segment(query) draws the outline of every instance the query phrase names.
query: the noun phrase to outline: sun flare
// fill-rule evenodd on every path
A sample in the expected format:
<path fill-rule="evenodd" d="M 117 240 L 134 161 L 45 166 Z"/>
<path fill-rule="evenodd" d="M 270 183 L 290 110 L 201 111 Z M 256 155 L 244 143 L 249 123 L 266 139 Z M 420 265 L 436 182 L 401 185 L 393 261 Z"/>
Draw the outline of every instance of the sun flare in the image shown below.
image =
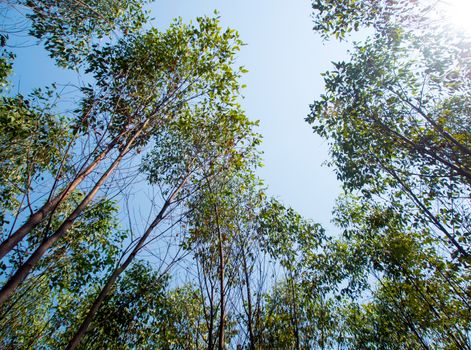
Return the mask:
<path fill-rule="evenodd" d="M 459 29 L 471 33 L 471 0 L 443 0 L 443 7 L 444 15 L 449 19 L 451 23 Z"/>

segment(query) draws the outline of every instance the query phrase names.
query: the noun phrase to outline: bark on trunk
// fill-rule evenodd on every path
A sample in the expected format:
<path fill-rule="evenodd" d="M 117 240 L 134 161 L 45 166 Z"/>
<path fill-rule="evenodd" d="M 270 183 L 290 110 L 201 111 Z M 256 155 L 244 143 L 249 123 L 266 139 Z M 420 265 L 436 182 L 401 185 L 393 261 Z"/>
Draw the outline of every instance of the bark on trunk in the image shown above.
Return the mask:
<path fill-rule="evenodd" d="M 253 321 L 252 304 L 252 300 L 250 284 L 250 278 L 247 265 L 247 261 L 244 249 L 242 247 L 243 263 L 243 267 L 246 285 L 247 301 L 247 309 L 248 307 L 247 314 L 248 320 L 247 325 L 248 323 L 249 342 L 250 342 L 249 346 L 250 350 L 255 350 L 255 339 L 253 329 Z"/>
<path fill-rule="evenodd" d="M 56 209 L 58 205 L 68 198 L 70 195 L 77 187 L 100 163 L 118 143 L 123 133 L 122 133 L 109 144 L 106 149 L 97 156 L 94 161 L 81 172 L 78 175 L 63 191 L 56 196 L 45 203 L 40 209 L 30 216 L 26 222 L 20 227 L 7 239 L 0 244 L 0 260 L 6 255 L 29 233 L 49 214 Z"/>
<path fill-rule="evenodd" d="M 409 197 L 423 212 L 440 231 L 445 234 L 445 235 L 463 257 L 468 258 L 469 254 L 465 249 L 448 231 L 435 216 L 402 180 L 397 174 L 395 170 L 387 167 L 380 161 L 381 166 L 392 176 L 399 182 L 403 189 Z"/>
<path fill-rule="evenodd" d="M 79 328 L 67 346 L 65 350 L 72 350 L 76 348 L 85 335 L 92 321 L 102 304 L 104 300 L 108 295 L 112 289 L 116 281 L 119 277 L 126 269 L 134 259 L 140 250 L 141 250 L 149 236 L 158 224 L 162 221 L 167 210 L 172 203 L 173 200 L 184 186 L 186 180 L 185 178 L 180 185 L 165 202 L 159 213 L 140 239 L 138 243 L 127 258 L 112 274 L 105 285 L 100 292 L 98 296 L 93 303 L 87 315 Z"/>
<path fill-rule="evenodd" d="M 217 207 L 214 207 L 216 218 L 216 222 L 218 234 L 218 238 L 219 260 L 220 262 L 219 267 L 220 297 L 220 316 L 219 333 L 218 350 L 224 350 L 225 348 L 225 298 L 224 273 L 225 265 L 223 245 L 223 238 L 220 227 L 219 221 L 219 217 Z"/>
<path fill-rule="evenodd" d="M 0 292 L 0 308 L 4 303 L 10 297 L 21 282 L 26 278 L 29 273 L 54 243 L 66 234 L 76 219 L 86 208 L 93 199 L 105 182 L 117 167 L 126 154 L 128 153 L 136 138 L 140 135 L 142 128 L 134 135 L 133 135 L 124 148 L 98 181 L 93 188 L 53 235 L 44 240 L 36 250 L 32 254 L 29 258 L 16 272 L 3 287 Z"/>

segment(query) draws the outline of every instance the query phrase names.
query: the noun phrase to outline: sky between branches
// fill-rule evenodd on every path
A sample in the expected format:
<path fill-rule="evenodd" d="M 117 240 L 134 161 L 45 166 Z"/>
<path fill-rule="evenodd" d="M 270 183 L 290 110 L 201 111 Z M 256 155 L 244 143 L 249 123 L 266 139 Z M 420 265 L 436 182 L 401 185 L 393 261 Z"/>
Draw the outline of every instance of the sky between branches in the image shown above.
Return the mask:
<path fill-rule="evenodd" d="M 243 79 L 247 87 L 243 93 L 245 97 L 241 103 L 250 119 L 260 119 L 260 131 L 264 140 L 262 147 L 265 167 L 259 170 L 260 177 L 264 179 L 269 193 L 307 217 L 323 224 L 333 233 L 334 229 L 329 223 L 333 204 L 340 191 L 340 185 L 332 170 L 321 164 L 328 159 L 327 143 L 312 133 L 309 126 L 304 120 L 309 111 L 309 104 L 322 93 L 323 87 L 321 73 L 331 68 L 331 61 L 348 60 L 348 45 L 335 42 L 324 42 L 312 29 L 310 0 L 239 0 L 235 1 L 221 0 L 158 0 L 149 6 L 153 19 L 152 24 L 164 30 L 174 17 L 182 17 L 185 23 L 202 15 L 214 16 L 214 10 L 218 11 L 223 26 L 238 30 L 242 39 L 247 45 L 242 48 L 238 62 L 249 70 Z M 80 85 L 75 74 L 55 67 L 42 48 L 25 39 L 17 38 L 18 46 L 26 46 L 16 49 L 17 56 L 13 81 L 16 90 L 26 94 L 34 88 L 57 82 L 61 84 L 70 83 Z"/>

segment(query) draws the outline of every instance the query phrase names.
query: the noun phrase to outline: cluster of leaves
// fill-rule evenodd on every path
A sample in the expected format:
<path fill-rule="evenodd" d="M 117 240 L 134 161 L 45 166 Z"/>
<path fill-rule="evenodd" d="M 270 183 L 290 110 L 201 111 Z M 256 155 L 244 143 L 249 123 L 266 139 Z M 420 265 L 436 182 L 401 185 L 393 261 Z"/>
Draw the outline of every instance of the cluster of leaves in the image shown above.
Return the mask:
<path fill-rule="evenodd" d="M 31 21 L 30 35 L 43 40 L 45 47 L 60 66 L 70 68 L 77 67 L 88 53 L 92 44 L 98 40 L 110 37 L 113 33 L 117 36 L 121 33 L 134 33 L 140 30 L 147 19 L 147 15 L 142 8 L 147 2 L 131 0 L 118 1 L 104 0 L 40 0 L 36 1 L 26 0 L 18 0 L 19 4 L 28 7 L 32 11 L 27 15 Z"/>
<path fill-rule="evenodd" d="M 315 255 L 317 250 L 321 248 L 326 238 L 325 231 L 321 225 L 305 219 L 293 209 L 285 206 L 275 199 L 271 199 L 263 208 L 260 215 L 260 224 L 259 231 L 263 241 L 263 249 L 272 257 L 278 261 L 286 269 L 296 273 L 301 272 L 303 268 Z"/>
<path fill-rule="evenodd" d="M 29 278 L 23 283 L 18 292 L 2 309 L 2 322 L 1 343 L 6 346 L 30 348 L 42 345 L 57 348 L 63 345 L 63 333 L 81 319 L 79 311 L 88 307 L 93 292 L 102 282 L 103 277 L 113 268 L 126 234 L 118 229 L 116 217 L 117 209 L 115 203 L 104 199 L 90 207 L 76 223 L 65 239 L 61 241 L 35 269 Z M 83 195 L 76 192 L 67 202 L 58 207 L 51 220 L 39 226 L 32 234 L 7 260 L 5 274 L 21 265 L 24 258 L 48 235 L 57 229 Z"/>
<path fill-rule="evenodd" d="M 401 27 L 411 29 L 415 31 L 426 31 L 430 32 L 431 29 L 443 28 L 447 25 L 442 21 L 443 15 L 440 6 L 441 1 L 431 2 L 427 0 L 313 0 L 312 3 L 314 27 L 313 29 L 321 35 L 324 39 L 329 39 L 332 35 L 337 39 L 342 40 L 347 39 L 350 33 L 361 30 L 370 29 L 383 34 L 393 28 Z"/>
<path fill-rule="evenodd" d="M 469 39 L 436 31 L 423 35 L 428 4 L 411 0 L 313 0 L 315 30 L 345 40 L 348 32 L 370 26 L 375 32 L 369 40 L 355 46 L 350 62 L 336 62 L 334 70 L 325 74 L 325 93 L 312 106 L 308 120 L 317 134 L 329 140 L 332 162 L 347 194 L 339 199 L 334 213 L 336 225 L 344 231 L 340 238 L 328 237 L 323 228 L 275 199 L 268 199 L 253 170 L 258 166 L 260 137 L 238 103 L 243 67 L 235 68 L 236 55 L 242 44 L 235 30 L 221 28 L 217 18 L 198 18 L 194 24 L 175 20 L 166 31 L 141 29 L 147 18 L 141 1 L 83 0 L 19 2 L 30 8 L 31 35 L 41 39 L 60 67 L 82 67 L 94 80 L 81 88 L 82 98 L 70 117 L 55 114 L 54 87 L 25 96 L 6 94 L 14 56 L 4 50 L 0 59 L 0 219 L 3 225 L 2 250 L 20 221 L 35 221 L 1 259 L 3 289 L 15 290 L 0 306 L 0 346 L 5 348 L 88 349 L 209 349 L 236 347 L 242 349 L 403 349 L 408 348 L 469 349 L 469 277 L 470 219 L 469 190 L 471 169 Z M 113 174 L 125 156 L 140 162 L 138 170 L 165 200 L 162 208 L 140 236 L 123 232 L 117 203 L 106 198 Z M 153 229 L 169 233 L 180 222 L 179 250 L 193 258 L 186 268 L 195 274 L 191 282 L 181 285 L 149 261 L 135 259 L 143 249 L 160 259 L 149 243 Z M 11 281 L 24 269 L 30 269 L 13 289 Z M 116 180 L 117 193 L 126 191 Z M 1 33 L 2 47 L 7 37 Z"/>
<path fill-rule="evenodd" d="M 469 90 L 469 36 L 439 27 L 440 18 L 434 5 L 424 1 L 317 1 L 313 1 L 315 28 L 325 37 L 348 38 L 347 33 L 362 27 L 373 28 L 373 35 L 362 43 L 355 44 L 350 61 L 334 63 L 335 69 L 324 74 L 326 91 L 311 107 L 311 113 L 307 119 L 316 133 L 329 141 L 332 163 L 347 193 L 339 200 L 334 214 L 336 224 L 343 229 L 343 236 L 327 246 L 321 260 L 315 265 L 315 281 L 325 284 L 337 297 L 338 301 L 333 309 L 339 320 L 337 343 L 346 348 L 388 348 L 393 349 L 416 348 L 469 348 L 469 317 L 465 315 L 469 304 L 469 228 L 470 206 L 469 197 L 471 149 Z"/>
<path fill-rule="evenodd" d="M 236 55 L 242 43 L 234 30 L 221 28 L 217 18 L 198 18 L 195 24 L 184 24 L 178 19 L 165 31 L 151 29 L 144 33 L 139 30 L 145 18 L 141 2 L 112 2 L 106 1 L 42 1 L 24 3 L 33 11 L 28 16 L 32 25 L 30 34 L 44 40 L 45 47 L 60 66 L 71 68 L 80 66 L 94 78 L 93 83 L 81 88 L 83 98 L 71 117 L 59 117 L 54 111 L 54 86 L 44 93 L 39 90 L 27 99 L 20 95 L 2 97 L 2 179 L 2 220 L 7 216 L 2 244 L 5 254 L 2 263 L 3 291 L 13 292 L 1 306 L 4 323 L 1 340 L 4 347 L 45 348 L 77 347 L 69 341 L 77 335 L 82 348 L 202 348 L 208 344 L 208 334 L 215 335 L 216 327 L 209 331 L 200 291 L 191 286 L 168 290 L 168 278 L 156 272 L 147 264 L 135 263 L 130 265 L 152 231 L 167 213 L 167 209 L 183 203 L 189 208 L 202 198 L 195 195 L 206 183 L 254 166 L 258 161 L 256 148 L 260 141 L 253 129 L 256 124 L 247 118 L 238 104 L 242 67 L 234 68 Z M 134 158 L 151 143 L 155 148 L 142 158 L 141 170 L 146 173 L 149 184 L 159 186 L 161 194 L 169 198 L 158 216 L 138 241 L 132 241 L 126 250 L 120 246 L 129 240 L 118 226 L 116 204 L 104 198 L 93 199 L 123 158 L 132 150 Z M 2 81 L 7 81 L 13 56 L 6 55 L 2 62 Z M 112 40 L 110 35 L 115 30 L 122 31 L 120 40 Z M 28 271 L 15 286 L 13 281 L 23 271 Z M 192 216 L 192 226 L 199 226 L 197 216 Z M 7 244 L 14 235 L 13 247 Z M 23 220 L 26 225 L 15 231 Z M 26 233 L 14 236 L 26 227 Z M 87 328 L 80 334 L 80 324 Z M 255 179 L 250 173 L 245 179 Z M 87 324 L 89 315 L 94 322 Z"/>
<path fill-rule="evenodd" d="M 45 91 L 37 90 L 29 98 L 19 95 L 12 97 L 5 96 L 1 97 L 0 110 L 0 162 L 2 170 L 0 174 L 0 219 L 1 225 L 8 224 L 6 216 L 20 209 L 19 196 L 24 195 L 30 191 L 35 181 L 40 177 L 44 177 L 48 174 L 56 175 L 63 170 L 60 166 L 66 161 L 64 151 L 71 140 L 72 136 L 68 123 L 67 118 L 51 114 L 52 107 L 49 103 L 54 92 L 53 87 Z"/>

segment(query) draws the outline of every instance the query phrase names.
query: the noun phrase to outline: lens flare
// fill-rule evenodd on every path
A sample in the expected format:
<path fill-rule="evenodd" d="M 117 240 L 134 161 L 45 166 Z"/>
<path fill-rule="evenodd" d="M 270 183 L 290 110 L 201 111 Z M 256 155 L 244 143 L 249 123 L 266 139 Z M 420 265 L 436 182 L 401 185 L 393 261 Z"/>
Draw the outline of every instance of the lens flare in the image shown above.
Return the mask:
<path fill-rule="evenodd" d="M 461 30 L 471 33 L 471 0 L 444 0 L 442 4 L 443 4 L 443 9 L 445 16 L 449 18 L 450 22 L 456 27 Z"/>

